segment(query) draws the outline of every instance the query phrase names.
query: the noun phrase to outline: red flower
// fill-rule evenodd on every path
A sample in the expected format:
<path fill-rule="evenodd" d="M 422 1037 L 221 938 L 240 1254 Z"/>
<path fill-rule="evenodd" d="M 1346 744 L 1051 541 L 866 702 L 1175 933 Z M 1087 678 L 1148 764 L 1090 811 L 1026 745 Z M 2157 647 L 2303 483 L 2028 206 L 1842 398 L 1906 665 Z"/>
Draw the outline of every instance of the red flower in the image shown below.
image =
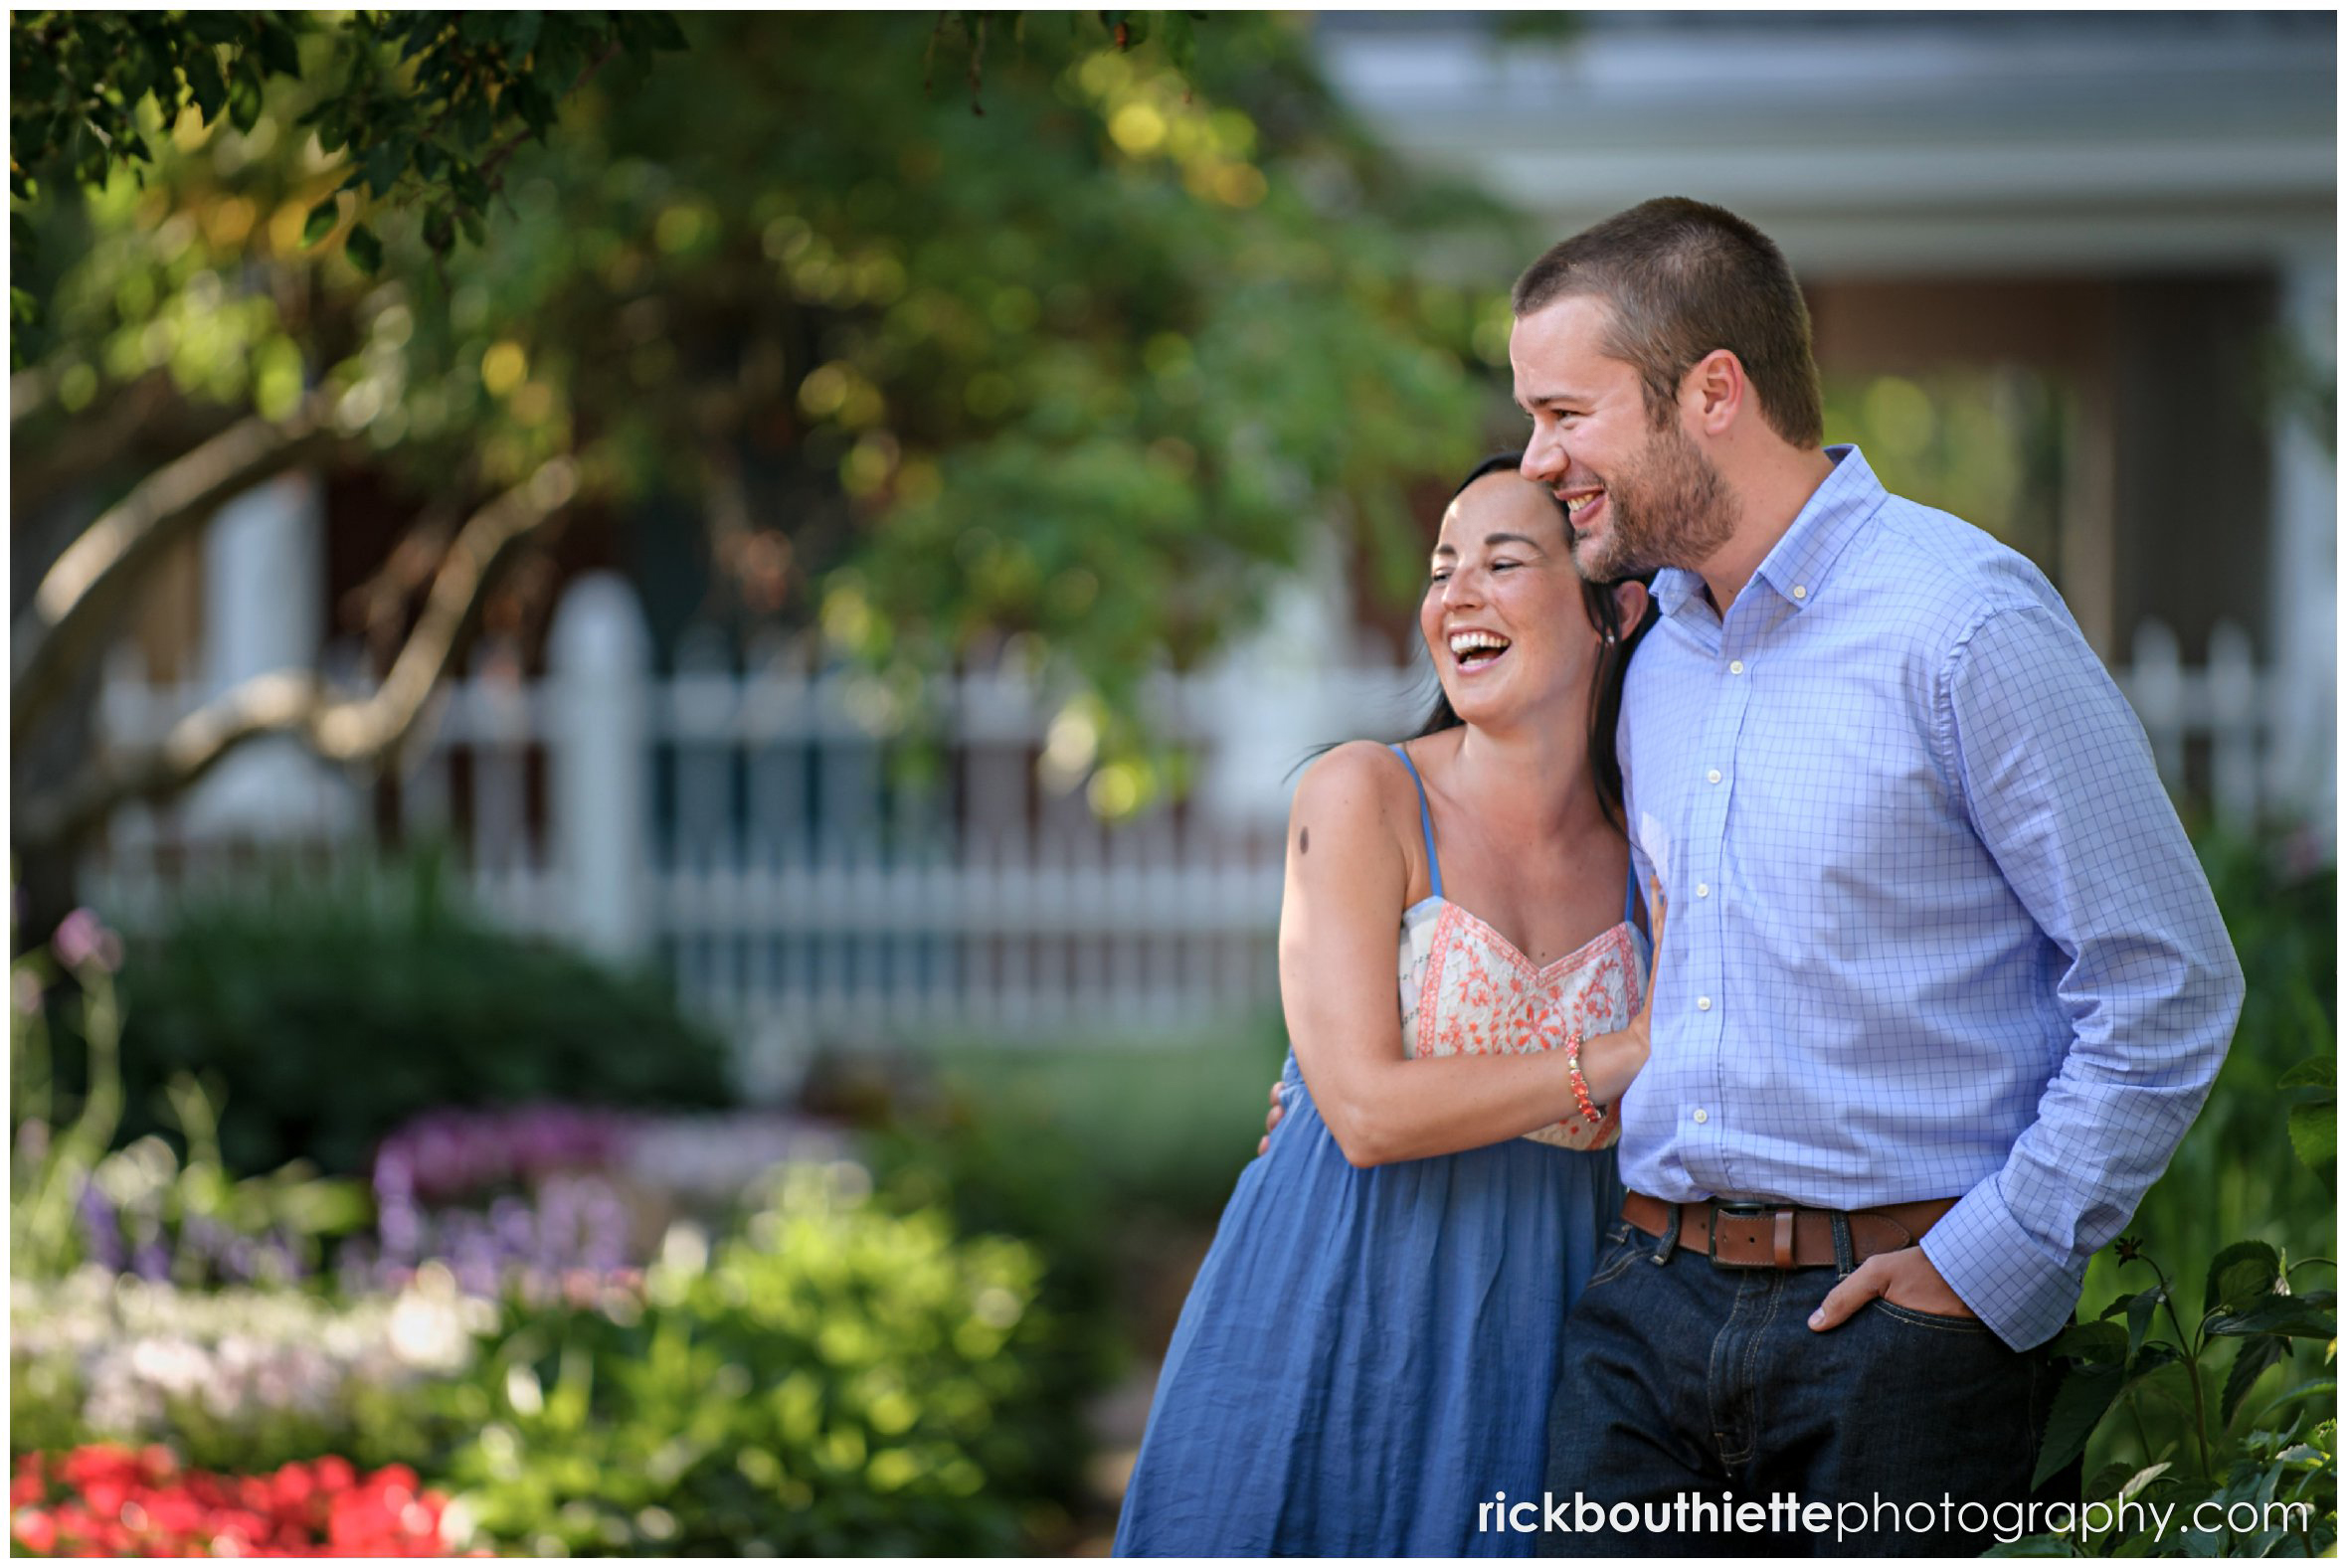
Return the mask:
<path fill-rule="evenodd" d="M 55 1522 L 50 1515 L 34 1509 L 24 1509 L 17 1512 L 12 1521 L 12 1534 L 32 1552 L 45 1555 L 53 1551 L 57 1543 L 58 1531 Z"/>
<path fill-rule="evenodd" d="M 209 1555 L 443 1555 L 438 1523 L 446 1501 L 436 1493 L 420 1492 L 417 1474 L 407 1466 L 390 1466 L 360 1479 L 347 1460 L 332 1456 L 309 1465 L 288 1465 L 268 1476 L 222 1476 L 199 1472 L 179 1473 L 169 1451 L 156 1447 L 134 1454 L 120 1447 L 93 1445 L 65 1456 L 56 1469 L 69 1493 L 55 1510 L 42 1511 L 44 1464 L 34 1455 L 18 1461 L 12 1493 L 14 1535 L 28 1550 L 69 1554 Z"/>

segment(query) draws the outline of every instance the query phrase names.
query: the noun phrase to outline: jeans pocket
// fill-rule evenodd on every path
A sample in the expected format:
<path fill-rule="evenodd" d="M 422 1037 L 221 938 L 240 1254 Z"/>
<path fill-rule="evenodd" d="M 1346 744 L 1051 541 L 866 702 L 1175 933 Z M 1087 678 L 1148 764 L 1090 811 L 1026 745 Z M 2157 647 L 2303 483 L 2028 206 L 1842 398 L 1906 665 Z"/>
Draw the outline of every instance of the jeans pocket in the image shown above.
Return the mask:
<path fill-rule="evenodd" d="M 1895 1304 L 1886 1298 L 1878 1297 L 1868 1304 L 1893 1319 L 1919 1327 L 1952 1332 L 1988 1334 L 1992 1331 L 1977 1316 L 1945 1314 L 1924 1311 Z"/>
<path fill-rule="evenodd" d="M 1652 1252 L 1653 1240 L 1638 1232 L 1625 1221 L 1621 1221 L 1605 1237 L 1597 1266 L 1582 1289 L 1586 1290 L 1604 1284 L 1622 1274 L 1631 1264 Z"/>

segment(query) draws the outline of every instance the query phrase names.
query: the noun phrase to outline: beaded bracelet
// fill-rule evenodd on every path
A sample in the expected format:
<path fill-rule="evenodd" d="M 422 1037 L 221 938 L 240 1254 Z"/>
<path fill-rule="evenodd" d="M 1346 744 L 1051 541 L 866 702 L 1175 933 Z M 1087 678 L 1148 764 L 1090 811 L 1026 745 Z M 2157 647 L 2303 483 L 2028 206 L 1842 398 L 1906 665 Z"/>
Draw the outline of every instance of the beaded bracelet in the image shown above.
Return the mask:
<path fill-rule="evenodd" d="M 1602 1111 L 1592 1101 L 1585 1078 L 1580 1067 L 1579 1056 L 1583 1041 L 1581 1033 L 1577 1028 L 1569 1034 L 1565 1042 L 1564 1050 L 1569 1082 L 1579 1109 L 1585 1119 L 1593 1122 L 1601 1119 Z"/>

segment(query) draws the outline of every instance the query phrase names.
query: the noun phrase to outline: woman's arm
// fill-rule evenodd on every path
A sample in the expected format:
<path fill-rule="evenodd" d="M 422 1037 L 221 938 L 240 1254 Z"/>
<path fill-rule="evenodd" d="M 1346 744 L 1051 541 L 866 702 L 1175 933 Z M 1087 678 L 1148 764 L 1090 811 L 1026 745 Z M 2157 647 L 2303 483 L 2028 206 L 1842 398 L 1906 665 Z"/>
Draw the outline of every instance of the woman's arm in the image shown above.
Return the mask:
<path fill-rule="evenodd" d="M 1352 1164 L 1367 1166 L 1482 1146 L 1579 1116 L 1563 1052 L 1413 1060 L 1403 1056 L 1396 993 L 1396 940 L 1408 887 L 1399 787 L 1378 748 L 1364 744 L 1341 747 L 1316 763 L 1301 781 L 1292 806 L 1280 935 L 1280 980 L 1290 1039 L 1321 1115 Z M 1644 1065 L 1647 1017 L 1643 1011 L 1628 1029 L 1584 1043 L 1580 1061 L 1592 1100 L 1609 1104 Z M 1405 829 L 1418 829 L 1413 798 Z"/>

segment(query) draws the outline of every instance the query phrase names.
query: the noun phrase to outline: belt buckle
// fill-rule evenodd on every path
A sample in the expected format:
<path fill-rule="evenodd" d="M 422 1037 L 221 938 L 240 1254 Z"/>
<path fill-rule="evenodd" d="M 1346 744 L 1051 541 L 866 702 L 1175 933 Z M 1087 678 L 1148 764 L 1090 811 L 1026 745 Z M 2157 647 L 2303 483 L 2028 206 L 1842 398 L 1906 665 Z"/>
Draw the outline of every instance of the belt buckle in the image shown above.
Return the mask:
<path fill-rule="evenodd" d="M 1723 1214 L 1733 1218 L 1756 1218 L 1773 1213 L 1784 1205 L 1747 1200 L 1714 1200 L 1711 1207 L 1706 1247 L 1713 1265 L 1716 1269 L 1747 1270 L 1773 1267 L 1771 1263 L 1737 1263 L 1720 1260 L 1716 1250 L 1716 1232 L 1718 1219 Z"/>

